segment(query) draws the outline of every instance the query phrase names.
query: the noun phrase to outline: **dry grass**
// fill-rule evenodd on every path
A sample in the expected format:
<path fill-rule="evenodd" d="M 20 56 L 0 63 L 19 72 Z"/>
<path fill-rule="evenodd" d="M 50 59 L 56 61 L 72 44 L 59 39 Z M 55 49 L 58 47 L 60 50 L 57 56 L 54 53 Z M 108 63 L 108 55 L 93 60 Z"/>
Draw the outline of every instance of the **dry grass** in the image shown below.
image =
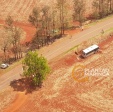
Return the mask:
<path fill-rule="evenodd" d="M 39 7 L 43 7 L 45 5 L 50 5 L 51 7 L 56 4 L 56 0 L 45 0 L 47 1 L 43 0 L 3 0 L 5 1 L 1 0 L 0 1 L 1 6 L 0 9 L 0 17 L 1 19 L 5 19 L 8 15 L 12 16 L 15 20 L 25 22 L 29 22 L 27 21 L 29 16 L 32 11 L 33 8 L 37 6 Z M 91 0 L 87 0 L 86 3 L 87 1 L 87 7 L 86 5 L 87 9 L 87 13 L 86 11 L 87 15 L 89 13 L 91 13 Z M 70 0 L 68 3 L 68 0 L 67 0 L 68 4 L 72 6 L 73 2 L 72 4 L 73 0 Z"/>

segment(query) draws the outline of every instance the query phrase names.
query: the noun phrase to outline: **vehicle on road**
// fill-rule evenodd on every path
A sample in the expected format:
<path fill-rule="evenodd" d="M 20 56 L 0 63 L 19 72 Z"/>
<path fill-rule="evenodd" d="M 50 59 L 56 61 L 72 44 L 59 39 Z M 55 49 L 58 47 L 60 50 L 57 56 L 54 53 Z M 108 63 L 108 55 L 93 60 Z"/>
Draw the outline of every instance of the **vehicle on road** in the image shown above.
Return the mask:
<path fill-rule="evenodd" d="M 4 63 L 0 65 L 0 68 L 5 69 L 10 66 L 8 65 L 10 64 Z"/>
<path fill-rule="evenodd" d="M 95 53 L 99 50 L 99 46 L 97 45 L 93 45 L 83 50 L 82 51 L 82 57 L 84 57 L 84 58 L 90 55 Z"/>

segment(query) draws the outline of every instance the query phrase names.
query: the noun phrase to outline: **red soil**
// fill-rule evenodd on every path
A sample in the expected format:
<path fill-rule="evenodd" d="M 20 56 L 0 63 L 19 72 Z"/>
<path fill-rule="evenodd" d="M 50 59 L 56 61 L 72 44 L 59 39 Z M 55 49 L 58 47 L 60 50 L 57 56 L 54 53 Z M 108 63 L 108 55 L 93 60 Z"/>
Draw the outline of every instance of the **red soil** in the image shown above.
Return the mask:
<path fill-rule="evenodd" d="M 26 23 L 14 22 L 14 25 L 23 29 L 26 33 L 26 37 L 24 41 L 21 43 L 30 42 L 31 41 L 36 31 L 36 28 L 34 27 L 30 24 Z M 0 24 L 5 24 L 5 21 L 4 20 L 0 20 Z"/>

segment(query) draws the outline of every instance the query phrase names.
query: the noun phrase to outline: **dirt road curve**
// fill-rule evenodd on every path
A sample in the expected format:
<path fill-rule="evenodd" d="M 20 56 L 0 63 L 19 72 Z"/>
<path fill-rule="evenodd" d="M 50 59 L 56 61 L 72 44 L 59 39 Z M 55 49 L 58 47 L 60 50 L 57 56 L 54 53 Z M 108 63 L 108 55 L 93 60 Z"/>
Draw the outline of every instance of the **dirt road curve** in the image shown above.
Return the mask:
<path fill-rule="evenodd" d="M 26 96 L 25 94 L 20 92 L 20 94 L 19 92 L 16 96 L 16 101 L 14 101 L 15 103 L 14 104 L 19 106 L 14 107 L 14 105 L 10 105 L 9 107 L 4 110 L 4 112 L 16 112 L 26 99 L 27 98 L 27 94 Z"/>
<path fill-rule="evenodd" d="M 53 45 L 53 44 L 47 47 L 46 47 L 44 51 L 42 50 L 39 51 L 39 53 L 40 53 L 44 56 L 49 60 L 50 60 L 61 54 L 74 46 L 77 45 L 82 42 L 101 33 L 102 28 L 104 30 L 110 29 L 109 28 L 113 27 L 113 18 L 108 18 L 110 19 L 105 20 L 102 22 L 100 22 L 93 26 L 88 29 L 85 30 L 80 33 L 79 33 L 75 35 L 70 39 L 66 39 L 62 42 L 58 42 L 60 43 L 57 45 Z M 21 76 L 19 76 L 22 72 L 22 66 L 20 65 L 16 67 L 9 72 L 0 77 L 0 90 L 2 90 L 7 87 L 10 83 L 10 81 L 15 80 L 13 79 L 17 79 Z"/>

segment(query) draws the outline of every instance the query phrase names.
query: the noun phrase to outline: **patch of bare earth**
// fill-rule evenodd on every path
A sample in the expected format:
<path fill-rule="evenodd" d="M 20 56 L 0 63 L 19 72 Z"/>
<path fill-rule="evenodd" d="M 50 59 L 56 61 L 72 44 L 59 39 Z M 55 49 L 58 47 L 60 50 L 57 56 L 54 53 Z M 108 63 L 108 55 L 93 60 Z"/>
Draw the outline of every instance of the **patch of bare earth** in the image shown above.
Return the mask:
<path fill-rule="evenodd" d="M 23 105 L 26 100 L 28 96 L 24 94 L 26 93 L 23 92 L 18 92 L 15 97 L 12 103 L 10 104 L 9 104 L 8 108 L 4 109 L 5 112 L 15 112 Z"/>
<path fill-rule="evenodd" d="M 6 107 L 11 103 L 14 101 L 16 94 L 16 93 L 11 90 L 13 89 L 8 88 L 2 91 L 0 91 L 0 112 L 3 112 L 3 108 L 4 110 L 5 108 Z"/>

